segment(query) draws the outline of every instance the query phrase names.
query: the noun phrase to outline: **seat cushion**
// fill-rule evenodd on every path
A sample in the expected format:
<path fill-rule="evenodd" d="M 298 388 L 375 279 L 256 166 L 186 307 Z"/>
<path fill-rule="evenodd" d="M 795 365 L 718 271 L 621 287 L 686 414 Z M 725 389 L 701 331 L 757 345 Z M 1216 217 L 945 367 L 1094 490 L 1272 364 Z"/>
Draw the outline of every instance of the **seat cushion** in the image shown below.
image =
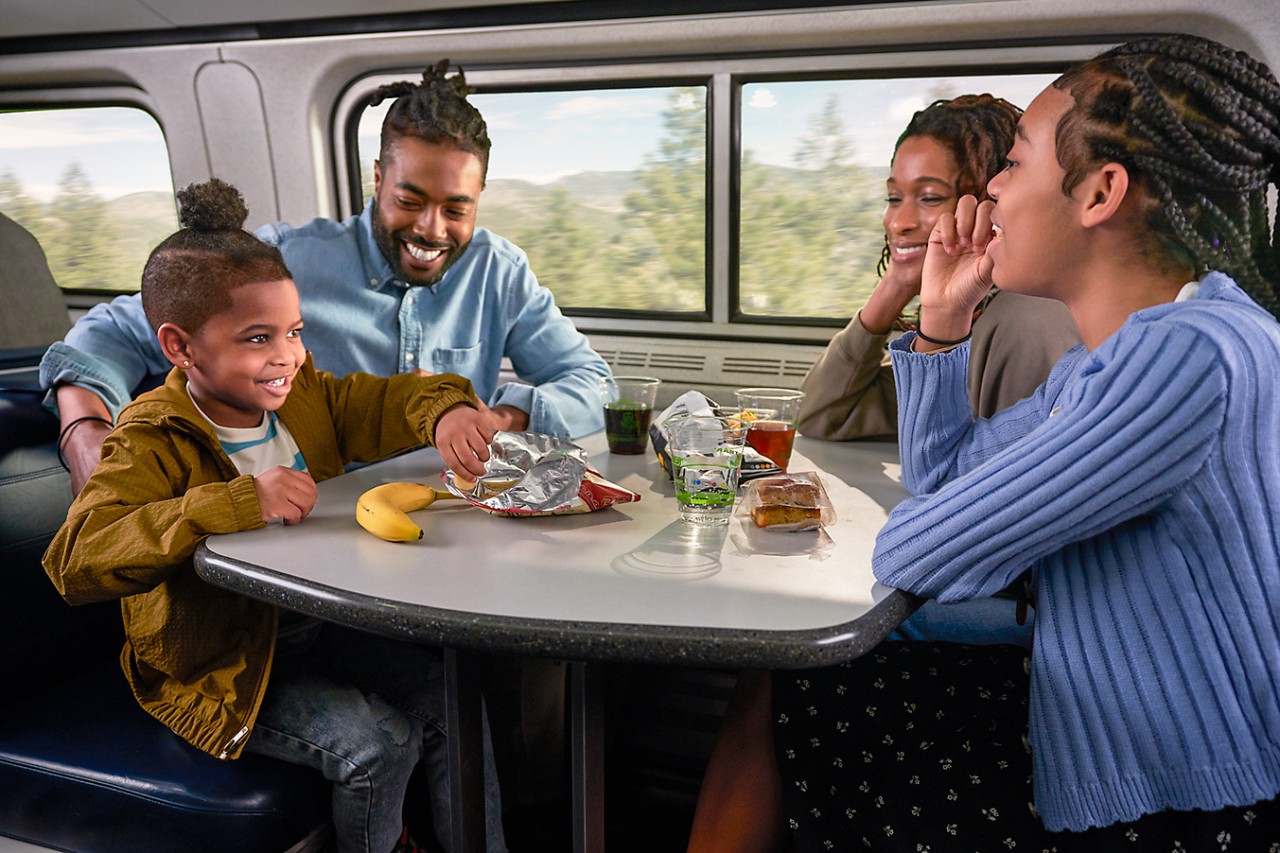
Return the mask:
<path fill-rule="evenodd" d="M 0 834 L 70 851 L 264 851 L 280 853 L 328 822 L 331 786 L 316 770 L 250 754 L 236 761 L 220 761 L 193 748 L 144 712 L 135 702 L 115 661 L 88 669 L 32 695 L 16 697 L 0 705 L 0 792 Z"/>

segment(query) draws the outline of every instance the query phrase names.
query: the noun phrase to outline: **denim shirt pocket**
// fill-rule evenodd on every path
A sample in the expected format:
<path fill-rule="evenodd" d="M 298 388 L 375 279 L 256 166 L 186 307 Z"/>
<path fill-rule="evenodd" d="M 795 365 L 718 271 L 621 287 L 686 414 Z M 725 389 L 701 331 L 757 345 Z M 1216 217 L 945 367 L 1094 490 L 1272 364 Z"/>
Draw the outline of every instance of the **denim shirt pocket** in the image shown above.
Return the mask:
<path fill-rule="evenodd" d="M 436 372 L 449 372 L 471 377 L 475 375 L 475 370 L 479 365 L 482 357 L 483 349 L 482 344 L 478 343 L 470 347 L 450 348 L 443 347 L 434 349 L 431 354 L 432 361 L 436 368 Z"/>

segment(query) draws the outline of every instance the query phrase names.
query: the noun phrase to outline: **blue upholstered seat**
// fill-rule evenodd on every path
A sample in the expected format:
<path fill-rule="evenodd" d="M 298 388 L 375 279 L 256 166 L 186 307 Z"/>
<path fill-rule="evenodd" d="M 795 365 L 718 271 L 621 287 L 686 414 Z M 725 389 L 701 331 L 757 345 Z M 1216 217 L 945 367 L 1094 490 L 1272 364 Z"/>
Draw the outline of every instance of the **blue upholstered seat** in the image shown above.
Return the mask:
<path fill-rule="evenodd" d="M 0 779 L 0 834 L 67 851 L 272 851 L 314 849 L 322 845 L 328 824 L 330 786 L 317 771 L 253 755 L 227 763 L 195 750 L 145 713 L 133 699 L 118 662 L 122 641 L 119 605 L 113 602 L 71 608 L 59 597 L 39 564 L 42 553 L 65 516 L 71 488 L 51 442 L 57 426 L 31 395 L 0 395 L 0 547 Z"/>

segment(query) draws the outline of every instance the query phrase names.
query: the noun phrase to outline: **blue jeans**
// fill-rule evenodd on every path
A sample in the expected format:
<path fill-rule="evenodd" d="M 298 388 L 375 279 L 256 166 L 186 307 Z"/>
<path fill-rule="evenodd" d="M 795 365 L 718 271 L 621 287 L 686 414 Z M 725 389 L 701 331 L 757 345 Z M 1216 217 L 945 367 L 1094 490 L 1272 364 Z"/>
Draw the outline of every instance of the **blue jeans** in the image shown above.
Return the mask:
<path fill-rule="evenodd" d="M 403 642 L 324 622 L 308 648 L 297 651 L 279 650 L 264 699 L 246 749 L 290 762 L 315 767 L 333 784 L 332 810 L 338 853 L 390 853 L 401 835 L 405 791 L 414 768 L 422 761 L 431 800 L 431 813 L 438 840 L 447 851 L 451 842 L 443 661 L 439 648 Z M 484 735 L 486 833 L 488 853 L 505 853 L 498 785 L 486 721 Z"/>
<path fill-rule="evenodd" d="M 1028 607 L 1024 614 L 1025 624 L 1017 624 L 1017 601 L 1003 597 L 988 597 L 948 604 L 943 604 L 931 599 L 927 601 L 885 639 L 892 641 L 944 641 L 979 645 L 1000 644 L 1018 645 L 1030 649 L 1034 623 L 1034 610 Z"/>

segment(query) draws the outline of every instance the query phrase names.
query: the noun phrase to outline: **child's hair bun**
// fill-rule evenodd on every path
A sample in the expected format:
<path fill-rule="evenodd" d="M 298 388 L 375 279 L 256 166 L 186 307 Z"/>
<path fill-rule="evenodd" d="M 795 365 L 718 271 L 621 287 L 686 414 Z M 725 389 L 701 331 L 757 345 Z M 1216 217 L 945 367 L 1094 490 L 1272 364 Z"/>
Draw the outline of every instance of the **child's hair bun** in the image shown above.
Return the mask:
<path fill-rule="evenodd" d="M 248 215 L 248 211 L 242 195 L 235 187 L 217 178 L 201 183 L 193 183 L 176 193 L 179 204 L 179 221 L 181 227 L 201 231 L 242 230 Z"/>

